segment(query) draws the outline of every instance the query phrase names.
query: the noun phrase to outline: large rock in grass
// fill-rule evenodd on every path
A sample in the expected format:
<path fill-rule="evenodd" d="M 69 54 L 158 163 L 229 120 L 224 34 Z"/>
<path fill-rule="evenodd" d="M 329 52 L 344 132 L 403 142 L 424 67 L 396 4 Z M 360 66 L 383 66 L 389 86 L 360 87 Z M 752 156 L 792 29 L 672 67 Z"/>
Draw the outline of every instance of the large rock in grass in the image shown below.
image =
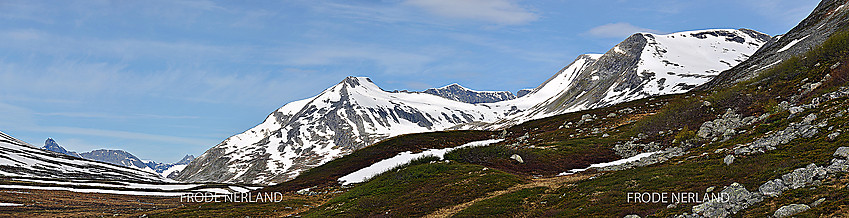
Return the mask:
<path fill-rule="evenodd" d="M 774 217 L 779 218 L 789 217 L 803 212 L 808 210 L 811 208 L 807 205 L 803 204 L 789 204 L 791 205 L 787 205 L 780 208 L 774 213 Z"/>

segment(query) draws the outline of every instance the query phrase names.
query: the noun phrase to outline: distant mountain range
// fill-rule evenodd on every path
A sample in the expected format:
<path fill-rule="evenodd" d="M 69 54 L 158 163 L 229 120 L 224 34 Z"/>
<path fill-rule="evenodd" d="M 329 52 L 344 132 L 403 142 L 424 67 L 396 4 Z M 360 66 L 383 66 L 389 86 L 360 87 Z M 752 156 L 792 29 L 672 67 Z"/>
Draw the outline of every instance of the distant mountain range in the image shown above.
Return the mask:
<path fill-rule="evenodd" d="M 69 155 L 53 152 L 38 148 L 4 133 L 0 132 L 0 176 L 40 178 L 83 179 L 124 180 L 138 181 L 161 182 L 165 180 L 155 172 L 145 171 L 135 167 L 120 166 L 82 158 L 77 155 Z M 57 150 L 62 147 L 54 142 L 45 145 Z"/>
<path fill-rule="evenodd" d="M 422 92 L 443 97 L 449 99 L 461 102 L 473 104 L 482 103 L 493 103 L 517 98 L 510 91 L 478 91 L 465 88 L 456 83 L 444 87 L 428 89 Z"/>
<path fill-rule="evenodd" d="M 82 153 L 77 153 L 73 151 L 69 151 L 62 147 L 53 138 L 48 138 L 45 143 L 42 149 L 72 156 L 111 164 L 128 167 L 150 172 L 155 173 L 165 178 L 175 178 L 178 173 L 194 159 L 194 155 L 187 155 L 182 159 L 175 163 L 158 163 L 154 161 L 146 160 L 142 160 L 130 153 L 122 150 L 116 150 L 100 149 Z"/>
<path fill-rule="evenodd" d="M 387 138 L 404 134 L 455 129 L 497 129 L 526 121 L 583 109 L 596 108 L 652 96 L 685 92 L 710 80 L 721 72 L 745 60 L 772 37 L 747 29 L 718 29 L 676 33 L 665 35 L 642 33 L 633 35 L 604 54 L 583 55 L 534 90 L 520 90 L 518 98 L 508 92 L 486 92 L 471 90 L 456 84 L 420 92 L 398 91 L 385 91 L 366 77 L 349 77 L 314 97 L 290 103 L 273 112 L 259 125 L 225 140 L 207 151 L 187 166 L 176 179 L 191 182 L 226 182 L 272 184 L 289 180 L 306 170 Z"/>

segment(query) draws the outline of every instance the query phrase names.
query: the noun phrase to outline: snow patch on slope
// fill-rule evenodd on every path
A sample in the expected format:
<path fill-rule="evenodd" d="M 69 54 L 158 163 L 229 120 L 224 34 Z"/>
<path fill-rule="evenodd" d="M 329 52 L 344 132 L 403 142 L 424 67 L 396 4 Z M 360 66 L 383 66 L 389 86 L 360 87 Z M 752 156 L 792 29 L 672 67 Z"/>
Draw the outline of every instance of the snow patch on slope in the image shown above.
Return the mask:
<path fill-rule="evenodd" d="M 446 153 L 453 150 L 467 147 L 484 146 L 496 143 L 503 141 L 503 139 L 494 139 L 490 140 L 487 140 L 471 142 L 457 147 L 440 149 L 431 149 L 418 153 L 413 153 L 409 151 L 400 153 L 394 157 L 382 160 L 378 162 L 342 177 L 337 180 L 344 185 L 347 185 L 355 183 L 361 183 L 377 175 L 390 170 L 398 166 L 409 163 L 416 159 L 428 156 L 435 156 L 442 159 Z"/>

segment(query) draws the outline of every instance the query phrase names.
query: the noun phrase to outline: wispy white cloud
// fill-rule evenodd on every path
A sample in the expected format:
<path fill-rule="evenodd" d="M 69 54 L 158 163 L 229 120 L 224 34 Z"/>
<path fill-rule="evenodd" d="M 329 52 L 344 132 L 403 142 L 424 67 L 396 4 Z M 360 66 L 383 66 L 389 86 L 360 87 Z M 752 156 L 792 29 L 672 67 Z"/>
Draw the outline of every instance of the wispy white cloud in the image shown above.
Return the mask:
<path fill-rule="evenodd" d="M 587 31 L 585 34 L 596 37 L 605 38 L 621 38 L 623 39 L 635 33 L 641 32 L 650 33 L 663 33 L 663 32 L 656 30 L 635 26 L 629 23 L 621 22 L 619 23 L 611 23 L 595 27 Z"/>
<path fill-rule="evenodd" d="M 506 0 L 406 0 L 404 4 L 420 8 L 430 13 L 435 15 L 453 19 L 466 19 L 487 22 L 502 25 L 519 25 L 528 23 L 539 19 L 539 15 L 533 12 L 528 8 L 518 4 L 514 1 Z"/>

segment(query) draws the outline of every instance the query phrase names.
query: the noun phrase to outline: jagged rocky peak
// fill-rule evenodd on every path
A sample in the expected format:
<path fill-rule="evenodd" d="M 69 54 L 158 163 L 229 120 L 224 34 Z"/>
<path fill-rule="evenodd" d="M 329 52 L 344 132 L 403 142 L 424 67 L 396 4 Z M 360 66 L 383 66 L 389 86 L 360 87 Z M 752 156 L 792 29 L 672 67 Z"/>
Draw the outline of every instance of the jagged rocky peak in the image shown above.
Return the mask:
<path fill-rule="evenodd" d="M 66 149 L 58 144 L 54 139 L 50 138 L 48 138 L 45 142 L 44 147 L 43 145 L 42 149 L 55 152 L 72 156 L 77 157 L 81 157 L 78 153 L 71 151 L 66 150 Z"/>
<path fill-rule="evenodd" d="M 491 103 L 514 99 L 516 98 L 510 91 L 477 91 L 466 88 L 456 83 L 439 88 L 430 88 L 422 92 L 435 95 L 445 98 L 466 103 L 474 104 L 481 103 Z"/>
<path fill-rule="evenodd" d="M 186 155 L 186 156 L 176 163 L 174 164 L 179 165 L 184 165 L 188 164 L 193 160 L 196 158 L 192 155 Z"/>

